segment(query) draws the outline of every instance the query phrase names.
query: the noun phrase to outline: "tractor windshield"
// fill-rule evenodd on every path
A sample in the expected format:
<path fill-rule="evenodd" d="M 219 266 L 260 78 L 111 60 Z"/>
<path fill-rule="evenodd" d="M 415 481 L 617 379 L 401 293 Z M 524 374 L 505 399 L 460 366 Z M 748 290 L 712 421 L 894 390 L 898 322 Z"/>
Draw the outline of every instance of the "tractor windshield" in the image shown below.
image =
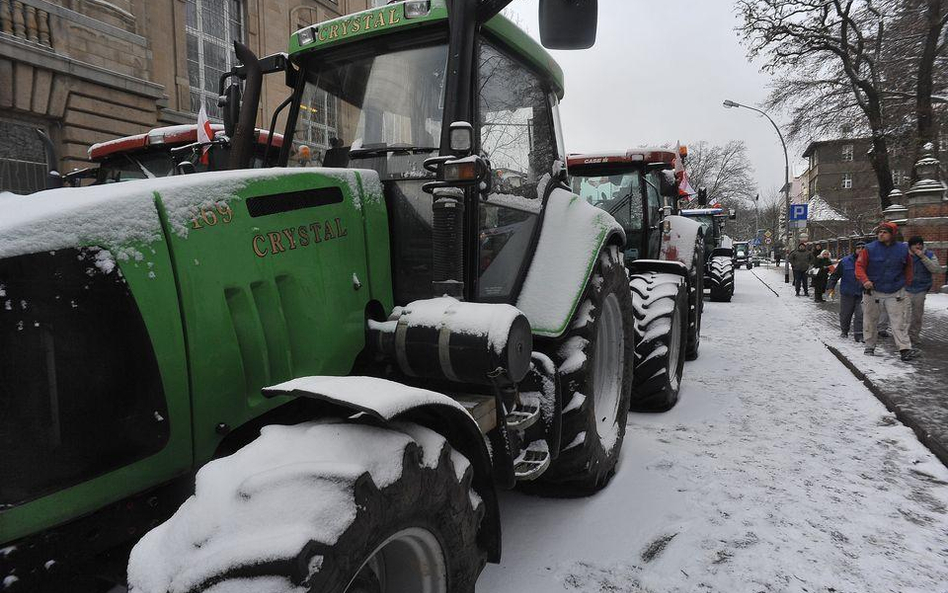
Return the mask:
<path fill-rule="evenodd" d="M 366 56 L 362 54 L 349 59 L 334 59 L 324 64 L 315 56 L 308 65 L 293 137 L 293 144 L 288 164 L 294 166 L 354 167 L 376 169 L 384 179 L 418 178 L 427 176 L 421 164 L 440 143 L 447 48 L 443 43 Z"/>
<path fill-rule="evenodd" d="M 626 250 L 625 255 L 627 259 L 638 259 L 645 235 L 643 224 L 645 218 L 642 181 L 642 174 L 638 169 L 617 171 L 614 165 L 606 169 L 570 168 L 572 190 L 591 204 L 600 208 L 611 214 L 626 232 Z"/>

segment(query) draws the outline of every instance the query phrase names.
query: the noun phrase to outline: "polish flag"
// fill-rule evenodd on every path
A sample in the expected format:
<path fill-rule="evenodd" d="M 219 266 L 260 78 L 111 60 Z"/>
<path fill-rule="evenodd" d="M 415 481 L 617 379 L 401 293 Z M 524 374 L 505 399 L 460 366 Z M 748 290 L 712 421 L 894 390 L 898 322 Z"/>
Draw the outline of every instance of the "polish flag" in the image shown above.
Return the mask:
<path fill-rule="evenodd" d="M 207 115 L 205 105 L 202 103 L 198 116 L 197 131 L 197 141 L 205 145 L 202 150 L 202 154 L 200 160 L 201 163 L 207 165 L 209 161 L 208 152 L 210 146 L 209 144 L 213 138 L 214 134 L 209 120 Z"/>

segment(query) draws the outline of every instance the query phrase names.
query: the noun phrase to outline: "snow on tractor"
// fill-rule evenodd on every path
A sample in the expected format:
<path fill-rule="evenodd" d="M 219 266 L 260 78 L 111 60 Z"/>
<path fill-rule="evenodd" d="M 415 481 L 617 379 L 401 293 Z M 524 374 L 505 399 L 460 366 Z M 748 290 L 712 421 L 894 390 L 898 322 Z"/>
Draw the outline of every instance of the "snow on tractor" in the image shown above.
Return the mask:
<path fill-rule="evenodd" d="M 719 205 L 708 208 L 684 209 L 680 211 L 680 215 L 694 220 L 701 224 L 705 243 L 705 251 L 708 255 L 705 264 L 705 276 L 706 280 L 704 286 L 709 292 L 711 300 L 717 302 L 730 302 L 734 292 L 734 252 L 731 241 L 723 232 L 726 221 L 735 217 L 733 212 L 729 213 Z"/>
<path fill-rule="evenodd" d="M 605 487 L 616 469 L 632 392 L 635 324 L 683 308 L 685 265 L 669 260 L 642 263 L 639 292 L 674 293 L 649 311 L 636 311 L 623 262 L 625 231 L 611 215 L 574 196 L 566 182 L 557 105 L 565 90 L 561 70 L 542 48 L 500 14 L 505 0 L 406 0 L 307 27 L 291 35 L 289 53 L 258 59 L 245 45 L 234 46 L 240 63 L 220 81 L 230 139 L 225 170 L 2 197 L 0 229 L 0 521 L 0 580 L 8 590 L 100 590 L 127 579 L 132 592 L 236 591 L 470 592 L 485 563 L 500 561 L 500 519 L 496 490 L 532 480 L 539 490 L 589 493 Z M 595 40 L 595 1 L 540 0 L 541 34 L 549 48 L 586 48 Z M 252 169 L 262 76 L 273 73 L 287 80 L 286 124 L 275 167 Z M 313 114 L 331 108 L 333 129 Z M 500 192 L 492 187 L 495 170 L 505 171 Z"/>
<path fill-rule="evenodd" d="M 673 171 L 677 153 L 661 148 L 639 148 L 620 152 L 579 154 L 569 155 L 568 168 L 573 190 L 589 203 L 610 213 L 624 229 L 627 238 L 622 258 L 629 271 L 635 311 L 635 367 L 632 405 L 635 410 L 668 410 L 676 403 L 684 361 L 697 358 L 700 341 L 704 268 L 704 238 L 699 224 L 674 214 L 679 194 Z"/>

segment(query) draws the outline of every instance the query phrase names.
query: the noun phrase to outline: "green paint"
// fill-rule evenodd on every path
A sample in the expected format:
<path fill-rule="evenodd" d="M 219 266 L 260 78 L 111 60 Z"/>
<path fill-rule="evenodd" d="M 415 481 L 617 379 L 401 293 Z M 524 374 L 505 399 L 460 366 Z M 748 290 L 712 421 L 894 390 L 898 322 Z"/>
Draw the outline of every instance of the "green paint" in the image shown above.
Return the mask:
<path fill-rule="evenodd" d="M 151 457 L 0 513 L 0 542 L 15 540 L 94 511 L 193 470 L 212 459 L 223 437 L 214 430 L 219 422 L 235 428 L 290 400 L 286 397 L 263 399 L 260 388 L 305 375 L 347 375 L 364 344 L 364 311 L 370 299 L 378 300 L 387 312 L 392 308 L 391 271 L 387 212 L 379 188 L 367 194 L 362 177 L 353 171 L 334 176 L 304 171 L 270 177 L 263 171 L 234 194 L 191 191 L 194 213 L 216 201 L 215 224 L 203 224 L 180 236 L 180 223 L 166 206 L 174 202 L 179 213 L 181 195 L 161 193 L 155 199 L 166 237 L 144 245 L 101 245 L 116 254 L 123 247 L 134 247 L 145 258 L 117 262 L 141 311 L 157 357 L 167 403 L 171 434 L 167 447 Z M 256 217 L 250 217 L 246 201 L 254 197 L 335 186 L 344 194 L 342 202 Z M 355 289 L 353 273 L 363 285 Z"/>

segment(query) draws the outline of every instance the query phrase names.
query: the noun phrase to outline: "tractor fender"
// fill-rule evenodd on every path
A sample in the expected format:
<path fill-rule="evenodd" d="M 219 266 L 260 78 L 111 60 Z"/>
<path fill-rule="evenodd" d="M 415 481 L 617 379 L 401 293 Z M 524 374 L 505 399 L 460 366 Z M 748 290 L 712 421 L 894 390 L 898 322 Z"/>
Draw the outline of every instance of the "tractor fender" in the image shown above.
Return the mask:
<path fill-rule="evenodd" d="M 629 270 L 632 274 L 648 272 L 652 272 L 667 273 L 681 276 L 687 280 L 689 276 L 689 267 L 679 261 L 656 260 L 646 259 L 637 259 L 628 264 Z"/>
<path fill-rule="evenodd" d="M 323 404 L 318 415 L 347 417 L 357 413 L 363 413 L 384 424 L 399 421 L 414 423 L 437 432 L 471 463 L 473 471 L 472 485 L 485 504 L 485 513 L 478 536 L 488 553 L 488 562 L 499 562 L 501 553 L 501 534 L 499 508 L 493 477 L 493 466 L 484 439 L 477 424 L 464 407 L 446 395 L 379 378 L 365 377 L 310 376 L 297 378 L 261 390 L 266 397 L 285 395 L 314 399 Z"/>
<path fill-rule="evenodd" d="M 692 268 L 695 249 L 698 243 L 698 238 L 702 227 L 700 223 L 692 219 L 677 215 L 669 215 L 664 218 L 663 224 L 670 224 L 670 230 L 663 233 L 659 260 L 681 262 L 689 272 Z"/>
<path fill-rule="evenodd" d="M 546 337 L 558 337 L 565 331 L 580 301 L 599 254 L 606 244 L 624 245 L 625 234 L 621 226 L 610 214 L 592 205 L 563 187 L 557 186 L 550 191 L 544 212 L 539 239 L 516 305 L 526 316 L 534 334 Z"/>

